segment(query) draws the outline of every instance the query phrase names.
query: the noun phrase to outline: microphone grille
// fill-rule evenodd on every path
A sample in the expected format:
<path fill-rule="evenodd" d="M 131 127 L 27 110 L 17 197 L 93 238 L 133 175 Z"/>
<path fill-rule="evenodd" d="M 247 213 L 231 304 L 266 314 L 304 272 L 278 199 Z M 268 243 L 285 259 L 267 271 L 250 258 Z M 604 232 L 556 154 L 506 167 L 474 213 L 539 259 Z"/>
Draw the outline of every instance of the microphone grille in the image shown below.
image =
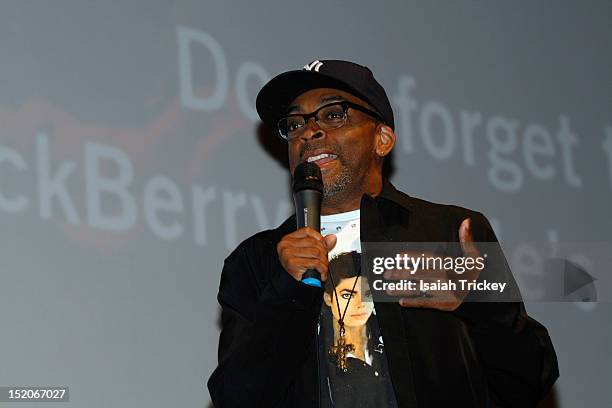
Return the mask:
<path fill-rule="evenodd" d="M 292 186 L 293 193 L 306 189 L 310 189 L 318 191 L 322 193 L 323 189 L 322 175 L 318 165 L 314 163 L 305 161 L 297 166 L 294 171 Z"/>

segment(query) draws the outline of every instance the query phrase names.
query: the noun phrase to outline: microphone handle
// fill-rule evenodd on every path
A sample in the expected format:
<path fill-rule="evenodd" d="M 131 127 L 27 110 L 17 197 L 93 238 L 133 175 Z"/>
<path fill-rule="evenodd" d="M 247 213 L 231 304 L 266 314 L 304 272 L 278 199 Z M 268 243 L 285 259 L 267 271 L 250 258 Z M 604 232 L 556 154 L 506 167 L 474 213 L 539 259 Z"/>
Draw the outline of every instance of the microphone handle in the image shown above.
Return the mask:
<path fill-rule="evenodd" d="M 294 197 L 296 212 L 296 219 L 297 227 L 300 228 L 308 226 L 318 232 L 320 231 L 320 217 L 321 195 L 319 191 L 307 189 L 296 192 Z M 311 286 L 320 287 L 322 286 L 320 274 L 316 269 L 308 269 L 302 276 L 302 282 Z"/>

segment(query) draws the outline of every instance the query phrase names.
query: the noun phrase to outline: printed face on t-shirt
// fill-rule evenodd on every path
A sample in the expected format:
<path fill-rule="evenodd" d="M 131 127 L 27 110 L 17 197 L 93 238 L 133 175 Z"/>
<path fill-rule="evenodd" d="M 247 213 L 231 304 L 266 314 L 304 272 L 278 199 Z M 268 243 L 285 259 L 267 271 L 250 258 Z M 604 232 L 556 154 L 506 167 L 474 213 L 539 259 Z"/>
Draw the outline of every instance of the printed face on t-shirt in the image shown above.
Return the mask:
<path fill-rule="evenodd" d="M 355 277 L 351 277 L 343 279 L 336 285 L 336 292 L 338 295 L 338 305 L 336 302 L 335 293 L 325 293 L 324 298 L 325 304 L 330 307 L 335 321 L 337 322 L 340 318 L 340 314 L 337 305 L 343 314 L 348 301 L 348 308 L 345 315 L 344 322 L 346 327 L 357 327 L 365 325 L 372 313 L 374 306 L 369 288 L 363 293 L 364 286 L 367 289 L 367 278 L 359 276 L 355 285 Z"/>

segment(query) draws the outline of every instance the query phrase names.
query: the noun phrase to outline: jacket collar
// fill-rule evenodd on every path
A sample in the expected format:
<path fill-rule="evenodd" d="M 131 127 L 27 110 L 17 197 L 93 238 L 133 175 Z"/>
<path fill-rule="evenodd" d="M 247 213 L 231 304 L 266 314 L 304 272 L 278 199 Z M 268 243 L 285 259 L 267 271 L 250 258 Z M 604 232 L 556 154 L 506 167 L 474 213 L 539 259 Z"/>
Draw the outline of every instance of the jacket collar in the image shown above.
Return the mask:
<path fill-rule="evenodd" d="M 411 212 L 415 212 L 415 207 L 410 196 L 404 193 L 397 190 L 389 180 L 385 178 L 383 181 L 383 186 L 382 190 L 380 194 L 377 198 L 391 201 L 397 204 Z"/>
<path fill-rule="evenodd" d="M 374 197 L 364 193 L 361 200 L 361 209 L 363 214 L 364 207 L 378 206 L 380 202 L 384 207 L 387 203 L 396 204 L 400 211 L 405 211 L 407 217 L 410 213 L 414 213 L 416 210 L 412 197 L 396 189 L 392 183 L 388 179 L 384 178 L 381 192 L 378 196 Z M 277 228 L 280 234 L 279 238 L 296 229 L 296 217 L 294 213 Z M 380 223 L 385 224 L 385 221 L 381 219 Z"/>
<path fill-rule="evenodd" d="M 381 242 L 392 240 L 406 240 L 407 229 L 416 212 L 418 207 L 413 198 L 402 192 L 397 190 L 389 181 L 384 179 L 381 193 L 375 198 L 364 194 L 362 198 L 361 205 L 362 231 L 361 229 L 362 241 Z"/>

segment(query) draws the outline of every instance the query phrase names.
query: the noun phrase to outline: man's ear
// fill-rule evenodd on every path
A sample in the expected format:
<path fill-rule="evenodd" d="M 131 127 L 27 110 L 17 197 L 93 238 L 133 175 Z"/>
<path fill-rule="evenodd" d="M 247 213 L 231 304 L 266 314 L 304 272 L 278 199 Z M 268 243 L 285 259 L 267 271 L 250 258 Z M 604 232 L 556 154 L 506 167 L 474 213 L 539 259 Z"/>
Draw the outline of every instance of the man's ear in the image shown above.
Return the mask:
<path fill-rule="evenodd" d="M 387 125 L 383 124 L 379 124 L 377 127 L 376 150 L 377 155 L 382 158 L 386 156 L 390 153 L 394 146 L 396 141 L 396 136 L 392 128 Z"/>
<path fill-rule="evenodd" d="M 325 302 L 327 306 L 331 307 L 332 303 L 331 301 L 331 297 L 329 293 L 325 292 L 323 296 L 324 302 Z"/>

